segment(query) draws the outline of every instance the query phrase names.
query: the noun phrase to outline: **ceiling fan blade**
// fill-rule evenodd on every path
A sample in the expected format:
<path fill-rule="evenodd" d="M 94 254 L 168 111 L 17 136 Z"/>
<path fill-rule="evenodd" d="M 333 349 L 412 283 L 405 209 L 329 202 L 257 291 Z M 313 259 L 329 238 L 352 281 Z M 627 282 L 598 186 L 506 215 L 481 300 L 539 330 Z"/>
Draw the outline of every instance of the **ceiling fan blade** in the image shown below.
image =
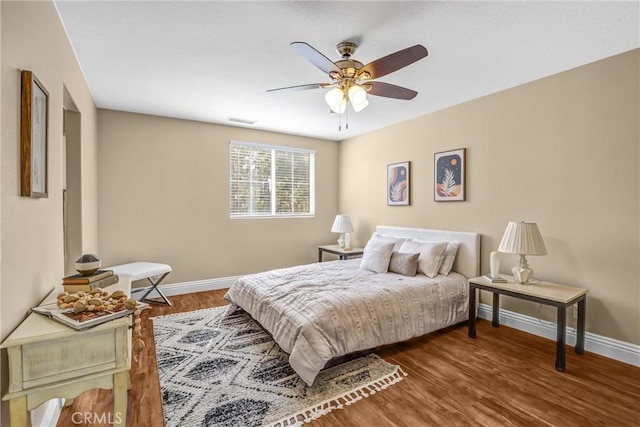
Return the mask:
<path fill-rule="evenodd" d="M 380 82 L 368 82 L 363 85 L 367 90 L 368 94 L 377 96 L 400 99 L 406 100 L 410 100 L 414 98 L 418 93 L 416 91 L 402 87 L 386 83 Z"/>
<path fill-rule="evenodd" d="M 292 91 L 303 90 L 314 89 L 323 88 L 329 86 L 330 86 L 330 84 L 320 83 L 317 83 L 313 84 L 309 84 L 301 85 L 286 87 L 271 89 L 270 89 L 265 92 L 286 91 Z"/>
<path fill-rule="evenodd" d="M 384 76 L 407 66 L 427 56 L 429 51 L 423 46 L 419 44 L 399 51 L 378 59 L 364 66 L 359 72 L 361 79 L 375 79 Z M 363 76 L 365 72 L 369 74 L 369 77 Z"/>
<path fill-rule="evenodd" d="M 291 46 L 295 48 L 298 52 L 319 69 L 328 74 L 332 72 L 338 73 L 342 75 L 342 70 L 338 67 L 329 59 L 310 45 L 304 42 L 292 42 Z"/>

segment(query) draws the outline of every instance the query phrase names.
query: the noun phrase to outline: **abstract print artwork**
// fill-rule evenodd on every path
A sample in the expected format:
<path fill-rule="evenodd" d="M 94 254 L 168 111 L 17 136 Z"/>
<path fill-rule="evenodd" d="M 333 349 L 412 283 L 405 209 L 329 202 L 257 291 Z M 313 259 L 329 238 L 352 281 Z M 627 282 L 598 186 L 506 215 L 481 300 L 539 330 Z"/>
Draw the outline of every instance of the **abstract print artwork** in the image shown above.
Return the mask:
<path fill-rule="evenodd" d="M 434 201 L 465 201 L 465 157 L 466 149 L 463 148 L 445 152 L 435 153 L 434 158 L 435 183 L 434 192 Z"/>
<path fill-rule="evenodd" d="M 387 205 L 409 205 L 410 203 L 409 197 L 410 191 L 410 179 L 409 175 L 410 167 L 410 162 L 404 162 L 387 165 Z"/>

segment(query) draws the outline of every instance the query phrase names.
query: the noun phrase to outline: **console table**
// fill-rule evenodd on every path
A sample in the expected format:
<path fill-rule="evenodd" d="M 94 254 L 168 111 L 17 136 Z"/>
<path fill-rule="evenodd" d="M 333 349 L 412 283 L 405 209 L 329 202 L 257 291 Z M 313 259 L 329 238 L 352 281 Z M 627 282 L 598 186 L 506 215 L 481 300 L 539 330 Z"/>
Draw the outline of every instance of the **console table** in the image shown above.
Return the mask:
<path fill-rule="evenodd" d="M 469 318 L 468 335 L 472 338 L 476 338 L 475 322 L 476 318 L 476 289 L 493 292 L 493 310 L 492 326 L 499 327 L 499 302 L 500 294 L 557 307 L 557 339 L 555 368 L 559 371 L 564 371 L 566 364 L 565 344 L 566 338 L 566 308 L 577 303 L 577 335 L 575 347 L 575 353 L 580 354 L 584 353 L 586 299 L 587 289 L 567 286 L 543 281 L 537 281 L 527 284 L 517 284 L 512 276 L 500 276 L 507 279 L 506 283 L 494 283 L 481 276 L 469 280 Z"/>
<path fill-rule="evenodd" d="M 52 320 L 41 314 L 31 313 L 0 346 L 7 349 L 9 364 L 9 390 L 1 399 L 9 401 L 11 426 L 31 426 L 30 411 L 46 401 L 55 398 L 72 399 L 88 389 L 96 388 L 113 389 L 113 413 L 110 419 L 114 426 L 125 426 L 127 409 L 127 392 L 129 385 L 130 353 L 129 317 L 120 318 L 83 331 L 76 331 Z M 121 290 L 129 295 L 131 282 L 128 276 L 121 276 L 118 283 L 106 288 L 110 292 Z M 48 296 L 42 304 L 55 303 L 57 294 L 63 290 L 60 284 Z"/>

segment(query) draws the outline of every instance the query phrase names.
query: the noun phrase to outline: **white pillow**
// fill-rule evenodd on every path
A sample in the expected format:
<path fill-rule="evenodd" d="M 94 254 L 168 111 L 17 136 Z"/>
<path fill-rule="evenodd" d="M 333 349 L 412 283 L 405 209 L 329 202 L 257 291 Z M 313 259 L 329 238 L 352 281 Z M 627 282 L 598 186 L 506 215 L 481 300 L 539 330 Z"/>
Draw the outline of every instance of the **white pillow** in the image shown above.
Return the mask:
<path fill-rule="evenodd" d="M 387 242 L 381 239 L 371 238 L 364 248 L 362 259 L 360 264 L 360 268 L 378 273 L 385 273 L 388 271 L 391 255 L 393 251 L 394 243 L 392 242 Z"/>
<path fill-rule="evenodd" d="M 418 265 L 418 272 L 432 278 L 437 275 L 444 258 L 444 253 L 449 242 L 433 242 L 423 241 L 415 239 L 412 239 L 405 242 L 400 249 L 399 252 L 404 253 L 420 253 Z"/>
<path fill-rule="evenodd" d="M 446 249 L 444 253 L 444 258 L 441 266 L 438 273 L 447 276 L 451 271 L 455 260 L 459 245 L 459 242 L 449 242 Z"/>
<path fill-rule="evenodd" d="M 379 234 L 375 231 L 372 235 L 372 239 L 379 239 L 383 240 L 387 242 L 395 242 L 393 250 L 397 252 L 404 243 L 404 242 L 408 240 L 407 238 L 403 238 L 397 237 L 387 236 Z"/>

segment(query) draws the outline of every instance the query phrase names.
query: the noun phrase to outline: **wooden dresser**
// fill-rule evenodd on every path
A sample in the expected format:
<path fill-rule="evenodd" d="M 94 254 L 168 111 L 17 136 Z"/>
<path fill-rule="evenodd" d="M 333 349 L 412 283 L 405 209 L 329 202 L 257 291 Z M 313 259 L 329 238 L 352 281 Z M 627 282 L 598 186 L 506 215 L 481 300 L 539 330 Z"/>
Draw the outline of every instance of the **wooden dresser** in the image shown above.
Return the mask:
<path fill-rule="evenodd" d="M 76 331 L 39 314 L 31 313 L 0 346 L 7 349 L 9 364 L 9 390 L 1 399 L 9 401 L 11 426 L 31 426 L 30 411 L 48 400 L 55 398 L 72 399 L 88 389 L 96 388 L 113 389 L 113 414 L 89 414 L 98 418 L 109 420 L 110 425 L 122 426 L 126 425 L 127 391 L 129 387 L 130 343 L 129 317 L 120 318 L 83 331 Z M 120 289 L 129 295 L 131 283 L 128 276 L 120 276 L 120 282 L 106 289 L 110 292 Z M 63 290 L 60 285 L 44 300 L 43 304 L 55 302 L 57 294 Z"/>

